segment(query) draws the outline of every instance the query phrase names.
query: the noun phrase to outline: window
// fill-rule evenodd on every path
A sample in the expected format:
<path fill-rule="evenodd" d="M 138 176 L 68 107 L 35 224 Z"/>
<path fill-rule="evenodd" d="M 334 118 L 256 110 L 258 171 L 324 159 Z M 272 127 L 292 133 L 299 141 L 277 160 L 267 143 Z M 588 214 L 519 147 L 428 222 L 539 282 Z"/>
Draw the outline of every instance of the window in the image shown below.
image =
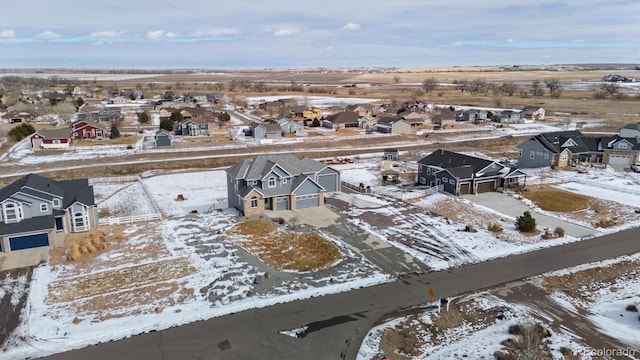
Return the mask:
<path fill-rule="evenodd" d="M 42 203 L 41 205 L 40 203 L 40 211 L 43 212 L 47 212 L 48 210 L 48 205 L 46 203 Z"/>
<path fill-rule="evenodd" d="M 55 208 L 59 208 L 61 205 L 60 199 L 54 198 L 53 201 L 53 207 Z"/>
<path fill-rule="evenodd" d="M 424 177 L 420 177 L 420 179 L 419 183 L 424 184 L 426 184 L 426 178 Z"/>
<path fill-rule="evenodd" d="M 6 223 L 11 223 L 18 222 L 24 219 L 21 205 L 10 202 L 3 205 L 3 217 Z"/>
<path fill-rule="evenodd" d="M 72 214 L 72 219 L 73 231 L 76 232 L 81 231 L 85 231 L 89 229 L 89 223 L 88 214 L 85 209 L 84 211 L 79 211 Z"/>
<path fill-rule="evenodd" d="M 454 179 L 450 179 L 449 183 L 452 185 L 455 185 L 455 180 Z"/>
<path fill-rule="evenodd" d="M 287 182 L 287 178 L 283 178 L 282 181 L 283 184 L 286 184 Z"/>
<path fill-rule="evenodd" d="M 60 140 L 56 139 L 51 142 L 54 144 L 60 144 L 61 143 Z"/>
<path fill-rule="evenodd" d="M 257 180 L 253 180 L 252 183 L 252 185 L 257 185 L 258 183 L 258 181 Z"/>
<path fill-rule="evenodd" d="M 530 151 L 530 159 L 534 159 L 535 157 L 535 151 L 531 150 L 533 151 Z"/>
<path fill-rule="evenodd" d="M 522 157 L 523 155 L 523 149 L 519 149 L 518 152 L 518 157 Z"/>
<path fill-rule="evenodd" d="M 270 177 L 268 180 L 268 187 L 271 188 L 275 187 L 276 185 L 276 179 L 274 177 Z"/>
<path fill-rule="evenodd" d="M 258 201 L 257 197 L 252 197 L 251 200 L 251 207 L 253 208 L 257 208 L 258 206 Z"/>
<path fill-rule="evenodd" d="M 567 155 L 565 154 L 564 154 L 561 156 L 561 160 L 564 161 L 568 160 L 567 159 Z"/>
<path fill-rule="evenodd" d="M 56 218 L 55 219 L 55 227 L 57 231 L 61 231 L 64 230 L 63 225 L 63 219 L 62 217 L 58 217 Z"/>
<path fill-rule="evenodd" d="M 448 180 L 448 178 L 447 177 L 443 177 L 442 180 L 445 184 Z"/>
<path fill-rule="evenodd" d="M 618 148 L 623 149 L 627 149 L 627 143 L 621 142 L 623 143 L 619 143 Z"/>
<path fill-rule="evenodd" d="M 544 156 L 545 159 L 548 159 L 549 158 L 549 154 L 547 153 L 545 153 Z"/>
<path fill-rule="evenodd" d="M 429 175 L 431 174 L 431 168 L 429 167 L 427 167 L 426 174 Z"/>

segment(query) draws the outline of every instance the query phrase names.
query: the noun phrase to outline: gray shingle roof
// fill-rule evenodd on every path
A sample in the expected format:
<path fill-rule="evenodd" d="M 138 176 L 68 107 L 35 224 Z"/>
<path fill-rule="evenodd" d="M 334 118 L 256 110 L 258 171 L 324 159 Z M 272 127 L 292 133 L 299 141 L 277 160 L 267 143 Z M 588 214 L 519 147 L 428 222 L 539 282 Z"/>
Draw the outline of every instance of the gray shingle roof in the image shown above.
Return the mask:
<path fill-rule="evenodd" d="M 259 180 L 276 164 L 284 170 L 293 176 L 304 174 L 314 173 L 316 165 L 312 165 L 315 160 L 306 158 L 306 159 L 300 160 L 292 154 L 276 154 L 272 155 L 260 155 L 250 159 L 246 159 L 239 163 L 227 169 L 227 173 L 237 179 L 254 180 Z"/>
<path fill-rule="evenodd" d="M 439 149 L 418 161 L 419 164 L 436 166 L 445 169 L 452 169 L 461 167 L 467 165 L 471 166 L 472 172 L 476 172 L 481 170 L 494 163 L 495 161 L 491 160 L 445 150 Z"/>
<path fill-rule="evenodd" d="M 0 190 L 0 202 L 12 196 L 16 193 L 20 191 L 42 198 L 52 198 L 52 194 L 63 198 L 63 207 L 65 208 L 77 201 L 87 205 L 95 205 L 93 187 L 88 184 L 88 179 L 67 180 L 57 181 L 40 176 L 36 174 L 28 174 Z"/>
<path fill-rule="evenodd" d="M 627 124 L 622 128 L 629 129 L 640 130 L 640 122 L 638 123 L 634 123 L 636 124 L 630 123 L 632 124 Z"/>

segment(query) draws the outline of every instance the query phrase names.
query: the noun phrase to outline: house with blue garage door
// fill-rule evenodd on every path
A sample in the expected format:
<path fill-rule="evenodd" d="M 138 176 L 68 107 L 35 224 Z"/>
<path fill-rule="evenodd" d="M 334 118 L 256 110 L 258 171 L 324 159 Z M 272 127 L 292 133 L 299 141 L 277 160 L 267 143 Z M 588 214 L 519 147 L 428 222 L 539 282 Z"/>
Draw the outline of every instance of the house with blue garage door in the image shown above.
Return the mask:
<path fill-rule="evenodd" d="M 58 181 L 34 174 L 29 174 L 0 190 L 0 270 L 31 266 L 44 262 L 48 259 L 50 249 L 63 247 L 66 234 L 88 231 L 96 228 L 98 221 L 93 189 L 87 179 L 66 180 Z"/>
<path fill-rule="evenodd" d="M 230 207 L 234 207 L 246 216 L 264 215 L 268 211 L 292 210 L 323 206 L 325 193 L 340 191 L 340 172 L 324 164 L 310 158 L 299 159 L 292 154 L 278 154 L 276 155 L 262 155 L 242 161 L 226 170 L 227 176 L 228 203 Z"/>

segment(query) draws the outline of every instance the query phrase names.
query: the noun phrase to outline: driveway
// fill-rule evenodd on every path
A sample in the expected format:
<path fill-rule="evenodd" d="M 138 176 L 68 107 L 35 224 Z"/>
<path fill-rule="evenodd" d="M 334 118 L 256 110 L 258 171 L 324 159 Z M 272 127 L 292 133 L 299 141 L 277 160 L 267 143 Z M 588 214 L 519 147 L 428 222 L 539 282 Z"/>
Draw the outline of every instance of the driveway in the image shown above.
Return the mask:
<path fill-rule="evenodd" d="M 595 230 L 591 228 L 579 225 L 543 214 L 537 212 L 523 203 L 523 202 L 503 193 L 493 192 L 488 192 L 475 195 L 463 195 L 464 198 L 472 202 L 494 210 L 498 212 L 514 218 L 520 216 L 526 211 L 530 211 L 532 215 L 536 220 L 538 226 L 545 228 L 554 229 L 559 226 L 564 229 L 567 235 L 578 237 L 582 237 L 595 234 Z"/>

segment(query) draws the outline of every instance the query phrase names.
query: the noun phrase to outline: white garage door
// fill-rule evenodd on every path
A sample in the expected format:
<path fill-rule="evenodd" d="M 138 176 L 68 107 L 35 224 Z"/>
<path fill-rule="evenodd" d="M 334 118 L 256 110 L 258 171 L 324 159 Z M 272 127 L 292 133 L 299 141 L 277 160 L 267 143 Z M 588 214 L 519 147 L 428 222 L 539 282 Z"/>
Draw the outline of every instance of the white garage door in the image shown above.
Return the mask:
<path fill-rule="evenodd" d="M 632 156 L 630 155 L 610 155 L 609 158 L 609 164 L 612 165 L 631 165 L 632 161 Z"/>

